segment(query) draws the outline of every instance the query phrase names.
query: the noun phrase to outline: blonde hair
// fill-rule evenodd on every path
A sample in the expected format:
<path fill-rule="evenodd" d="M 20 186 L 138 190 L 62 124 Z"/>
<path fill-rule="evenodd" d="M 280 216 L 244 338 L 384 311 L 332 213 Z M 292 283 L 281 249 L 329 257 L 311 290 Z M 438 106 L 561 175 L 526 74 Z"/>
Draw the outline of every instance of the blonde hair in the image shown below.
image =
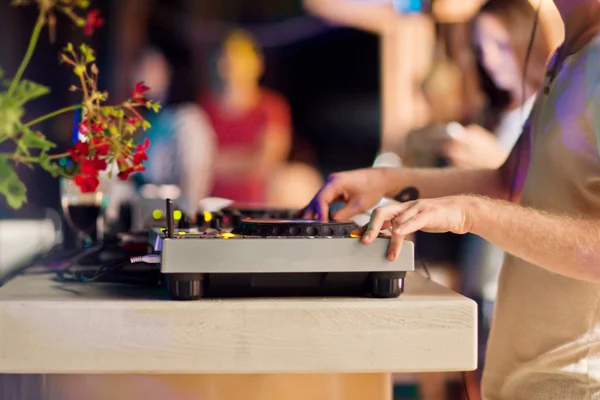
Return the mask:
<path fill-rule="evenodd" d="M 240 29 L 236 29 L 227 36 L 223 44 L 224 51 L 255 57 L 262 59 L 263 55 L 260 47 L 256 39 L 247 31 Z"/>

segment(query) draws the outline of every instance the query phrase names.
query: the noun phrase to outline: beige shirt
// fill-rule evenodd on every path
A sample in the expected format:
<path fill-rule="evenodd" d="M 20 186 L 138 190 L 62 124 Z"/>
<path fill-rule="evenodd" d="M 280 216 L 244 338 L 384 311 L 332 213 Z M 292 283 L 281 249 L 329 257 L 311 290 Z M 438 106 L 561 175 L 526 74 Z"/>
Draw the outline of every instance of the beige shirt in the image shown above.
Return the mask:
<path fill-rule="evenodd" d="M 600 400 L 600 284 L 581 281 L 556 274 L 508 254 L 500 276 L 496 308 L 488 348 L 483 384 L 483 399 L 488 400 Z M 600 36 L 581 50 L 567 59 L 547 93 L 540 93 L 531 117 L 531 127 L 522 137 L 516 150 L 521 157 L 520 170 L 515 181 L 522 205 L 557 214 L 600 218 L 600 161 L 598 141 L 600 134 Z M 523 184 L 519 180 L 526 174 Z"/>

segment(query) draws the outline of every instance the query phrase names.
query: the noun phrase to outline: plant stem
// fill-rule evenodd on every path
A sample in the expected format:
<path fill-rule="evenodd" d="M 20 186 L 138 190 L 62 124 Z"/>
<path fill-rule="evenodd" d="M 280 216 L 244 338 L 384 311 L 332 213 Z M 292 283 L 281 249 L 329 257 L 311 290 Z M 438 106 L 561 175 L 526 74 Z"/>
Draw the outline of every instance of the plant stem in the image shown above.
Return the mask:
<path fill-rule="evenodd" d="M 15 161 L 21 162 L 38 163 L 40 159 L 38 158 L 40 157 L 31 157 L 15 156 L 14 154 L 2 153 L 1 155 L 0 153 L 0 158 L 9 158 Z M 70 154 L 66 152 L 58 154 L 50 155 L 49 154 L 48 159 L 53 160 L 69 156 Z"/>
<path fill-rule="evenodd" d="M 82 105 L 78 104 L 79 105 L 74 105 L 66 107 L 44 115 L 37 118 L 29 122 L 24 125 L 25 127 L 29 127 L 36 124 L 64 113 L 82 108 Z"/>
<path fill-rule="evenodd" d="M 30 39 L 26 53 L 15 75 L 12 80 L 8 92 L 8 96 L 12 95 L 23 75 L 25 70 L 30 62 L 36 47 L 40 34 L 45 22 L 46 11 L 43 7 L 39 12 L 38 18 Z"/>

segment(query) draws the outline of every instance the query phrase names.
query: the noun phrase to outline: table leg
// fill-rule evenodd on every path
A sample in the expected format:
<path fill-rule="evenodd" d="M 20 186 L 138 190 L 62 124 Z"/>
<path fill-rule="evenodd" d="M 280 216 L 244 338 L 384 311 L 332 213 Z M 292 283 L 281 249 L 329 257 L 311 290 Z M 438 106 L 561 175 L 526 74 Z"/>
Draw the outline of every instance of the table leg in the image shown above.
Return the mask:
<path fill-rule="evenodd" d="M 14 386 L 19 382 L 18 389 L 45 393 L 42 400 L 99 400 L 103 399 L 120 400 L 140 399 L 155 400 L 198 400 L 307 400 L 392 400 L 392 384 L 390 374 L 324 374 L 240 375 L 45 375 L 42 380 L 39 375 L 21 376 L 13 376 L 9 379 L 0 380 Z M 37 385 L 40 390 L 36 390 L 30 385 L 22 383 L 30 379 L 32 385 Z M 8 393 L 19 393 L 9 387 L 5 387 Z M 30 400 L 29 398 L 15 397 L 15 400 Z M 1 399 L 14 400 L 8 396 Z"/>

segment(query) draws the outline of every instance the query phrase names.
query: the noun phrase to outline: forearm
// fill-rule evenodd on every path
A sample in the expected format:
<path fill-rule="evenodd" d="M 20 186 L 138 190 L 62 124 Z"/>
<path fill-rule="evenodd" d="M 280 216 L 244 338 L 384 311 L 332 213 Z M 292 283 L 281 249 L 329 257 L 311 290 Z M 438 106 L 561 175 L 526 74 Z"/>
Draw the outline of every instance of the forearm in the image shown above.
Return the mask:
<path fill-rule="evenodd" d="M 368 3 L 356 2 L 348 2 L 344 0 L 303 0 L 303 6 L 306 11 L 329 21 L 330 22 L 368 31 L 375 34 L 378 34 L 390 29 L 394 21 L 396 15 L 391 4 Z"/>
<path fill-rule="evenodd" d="M 389 184 L 386 196 L 392 198 L 396 197 L 402 190 L 408 187 L 415 187 L 419 192 L 421 198 L 433 198 L 463 194 L 474 194 L 496 198 L 507 199 L 509 190 L 503 176 L 498 169 L 470 169 L 448 168 L 401 168 L 393 169 L 389 168 L 383 173 L 387 175 L 385 179 Z"/>
<path fill-rule="evenodd" d="M 470 232 L 480 236 L 508 252 L 526 261 L 556 273 L 581 280 L 600 282 L 600 219 L 583 219 L 549 214 L 504 201 L 473 197 L 468 200 L 467 208 L 470 214 Z"/>

